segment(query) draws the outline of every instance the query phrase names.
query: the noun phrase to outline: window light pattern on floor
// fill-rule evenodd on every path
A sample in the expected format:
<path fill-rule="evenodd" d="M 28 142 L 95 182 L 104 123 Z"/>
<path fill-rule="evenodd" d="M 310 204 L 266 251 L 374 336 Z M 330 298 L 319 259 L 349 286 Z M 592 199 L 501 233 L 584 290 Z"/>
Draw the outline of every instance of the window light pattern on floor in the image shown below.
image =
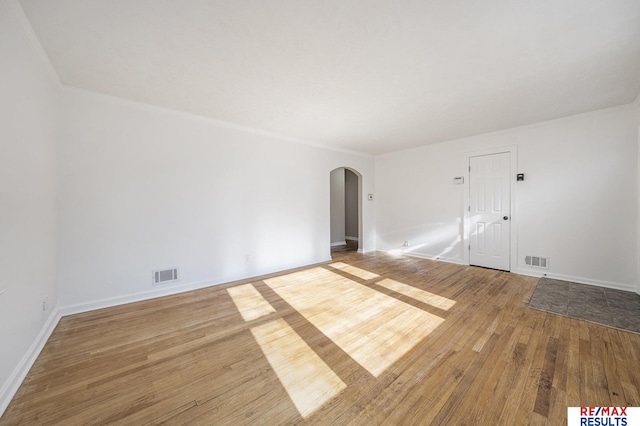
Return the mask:
<path fill-rule="evenodd" d="M 305 418 L 347 386 L 332 370 L 283 319 L 277 319 L 251 328 L 251 332 L 278 378 L 301 415 Z M 252 284 L 246 284 L 228 288 L 227 292 L 245 321 L 250 322 L 277 311 L 272 306 Z"/>
<path fill-rule="evenodd" d="M 277 312 L 262 295 L 258 291 L 252 284 L 242 285 L 228 288 L 227 291 L 245 321 L 251 321 L 272 313 Z"/>
<path fill-rule="evenodd" d="M 321 267 L 264 280 L 268 286 L 363 367 L 376 377 L 427 336 L 445 320 L 439 317 L 408 304 Z"/>
<path fill-rule="evenodd" d="M 455 301 L 429 292 L 412 286 L 407 285 L 391 279 L 384 279 L 374 284 L 404 295 L 413 299 L 443 310 L 448 310 L 454 306 L 456 302 Z"/>
<path fill-rule="evenodd" d="M 252 328 L 251 331 L 265 356 L 299 412 L 305 418 L 330 399 L 346 388 L 346 385 L 333 371 L 283 319 L 278 319 Z"/>
<path fill-rule="evenodd" d="M 363 269 L 359 268 L 340 262 L 336 262 L 328 265 L 331 267 L 345 272 L 362 279 L 367 280 L 373 279 L 379 277 L 379 275 Z"/>

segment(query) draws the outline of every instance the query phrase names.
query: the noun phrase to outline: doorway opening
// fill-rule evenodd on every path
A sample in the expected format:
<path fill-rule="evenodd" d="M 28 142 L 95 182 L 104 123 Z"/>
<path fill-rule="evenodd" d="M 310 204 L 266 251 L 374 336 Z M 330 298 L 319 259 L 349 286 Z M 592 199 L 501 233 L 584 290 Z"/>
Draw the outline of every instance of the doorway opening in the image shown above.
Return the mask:
<path fill-rule="evenodd" d="M 330 171 L 330 241 L 331 253 L 339 252 L 352 251 L 362 252 L 362 230 L 361 182 L 362 178 L 360 173 L 355 170 L 345 167 L 341 167 Z"/>

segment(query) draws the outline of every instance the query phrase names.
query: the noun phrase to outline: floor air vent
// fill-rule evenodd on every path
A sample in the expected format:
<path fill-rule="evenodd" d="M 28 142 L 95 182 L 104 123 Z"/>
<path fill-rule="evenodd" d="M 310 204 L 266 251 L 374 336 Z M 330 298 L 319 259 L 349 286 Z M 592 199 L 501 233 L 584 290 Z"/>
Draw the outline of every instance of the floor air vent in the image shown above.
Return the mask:
<path fill-rule="evenodd" d="M 163 284 L 169 282 L 178 281 L 178 268 L 171 268 L 168 269 L 152 271 L 153 285 Z"/>
<path fill-rule="evenodd" d="M 547 257 L 533 256 L 526 256 L 525 259 L 525 264 L 532 267 L 544 269 L 549 269 L 549 258 Z"/>

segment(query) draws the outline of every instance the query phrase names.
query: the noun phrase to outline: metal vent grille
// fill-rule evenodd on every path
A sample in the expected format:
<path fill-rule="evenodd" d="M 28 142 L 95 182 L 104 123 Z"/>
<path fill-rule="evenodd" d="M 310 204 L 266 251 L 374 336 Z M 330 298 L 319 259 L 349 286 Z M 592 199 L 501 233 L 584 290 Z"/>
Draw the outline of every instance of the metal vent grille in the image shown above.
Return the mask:
<path fill-rule="evenodd" d="M 549 258 L 547 257 L 533 256 L 526 256 L 525 259 L 525 264 L 532 267 L 544 269 L 548 269 L 549 267 Z"/>
<path fill-rule="evenodd" d="M 170 268 L 167 269 L 152 271 L 153 285 L 161 284 L 169 282 L 178 281 L 178 268 Z"/>

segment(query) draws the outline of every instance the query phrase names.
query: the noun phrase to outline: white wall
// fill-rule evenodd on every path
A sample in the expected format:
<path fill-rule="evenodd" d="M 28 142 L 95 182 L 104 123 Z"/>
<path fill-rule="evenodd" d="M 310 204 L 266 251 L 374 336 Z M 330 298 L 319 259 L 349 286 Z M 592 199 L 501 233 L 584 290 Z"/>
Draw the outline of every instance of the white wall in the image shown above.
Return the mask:
<path fill-rule="evenodd" d="M 331 171 L 330 176 L 330 217 L 331 239 L 331 244 L 334 245 L 345 244 L 345 169 L 341 167 Z"/>
<path fill-rule="evenodd" d="M 635 102 L 635 105 L 638 106 L 637 111 L 637 117 L 636 115 L 638 126 L 637 130 L 638 150 L 639 155 L 637 161 L 639 169 L 638 176 L 638 186 L 637 184 L 638 192 L 638 216 L 637 220 L 638 226 L 638 268 L 636 282 L 637 282 L 636 293 L 640 294 L 640 94 Z"/>
<path fill-rule="evenodd" d="M 210 120 L 72 89 L 65 89 L 62 103 L 64 114 L 58 157 L 60 170 L 59 275 L 60 302 L 67 312 L 114 304 L 180 290 L 175 286 L 151 286 L 151 270 L 176 266 L 180 268 L 182 289 L 194 288 L 328 260 L 330 256 L 330 171 L 338 167 L 353 167 L 363 174 L 363 183 L 370 193 L 373 187 L 373 158 L 343 153 L 287 141 L 218 124 Z M 364 208 L 365 250 L 374 250 L 373 203 Z"/>
<path fill-rule="evenodd" d="M 50 78 L 35 52 L 20 31 L 6 4 L 0 1 L 0 101 L 0 272 L 0 405 L 0 416 L 29 367 L 27 359 L 30 348 L 37 344 L 39 334 L 54 311 L 57 297 L 54 279 L 55 275 L 56 201 L 55 153 L 56 121 L 55 107 L 57 86 Z M 43 312 L 43 301 L 48 298 L 48 308 Z"/>
<path fill-rule="evenodd" d="M 378 248 L 384 250 L 402 250 L 402 241 L 410 240 L 409 252 L 422 257 L 436 257 L 458 263 L 466 263 L 464 245 L 465 187 L 468 183 L 467 162 L 469 152 L 481 149 L 516 145 L 518 153 L 518 171 L 526 174 L 526 181 L 516 183 L 515 209 L 512 213 L 517 227 L 517 272 L 538 274 L 524 265 L 524 255 L 550 256 L 550 276 L 627 289 L 635 289 L 637 280 L 638 244 L 637 232 L 638 214 L 638 108 L 629 106 L 525 127 L 376 157 L 376 171 Z M 452 185 L 454 176 L 465 176 L 465 185 Z"/>
<path fill-rule="evenodd" d="M 358 177 L 355 173 L 348 169 L 345 169 L 345 216 L 345 237 L 358 238 Z"/>

